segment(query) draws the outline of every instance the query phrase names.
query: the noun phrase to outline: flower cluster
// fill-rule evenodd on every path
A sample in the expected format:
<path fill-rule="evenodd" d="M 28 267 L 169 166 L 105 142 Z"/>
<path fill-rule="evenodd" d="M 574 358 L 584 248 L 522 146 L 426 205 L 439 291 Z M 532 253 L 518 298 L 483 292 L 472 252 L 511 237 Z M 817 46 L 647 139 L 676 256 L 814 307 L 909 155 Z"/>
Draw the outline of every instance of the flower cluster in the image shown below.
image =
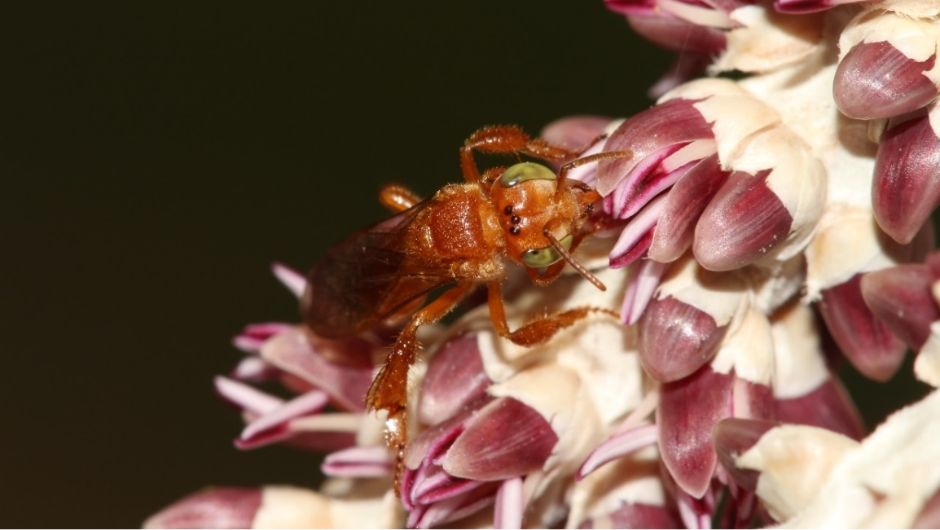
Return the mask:
<path fill-rule="evenodd" d="M 682 53 L 677 67 L 654 86 L 656 105 L 627 119 L 571 116 L 548 125 L 541 137 L 562 147 L 590 145 L 582 155 L 629 150 L 634 156 L 581 165 L 567 175 L 600 192 L 599 230 L 577 250 L 577 259 L 609 287 L 604 293 L 578 275 L 564 275 L 548 287 L 535 289 L 523 278 L 509 278 L 507 312 L 512 325 L 574 307 L 620 307 L 620 319 L 599 311 L 536 346 L 521 348 L 494 332 L 485 306 L 471 309 L 454 324 L 423 329 L 427 355 L 409 374 L 410 441 L 396 485 L 394 459 L 382 444 L 382 418 L 364 413 L 362 398 L 394 330 L 376 329 L 350 339 L 326 340 L 297 325 L 250 325 L 235 343 L 249 354 L 229 377 L 216 380 L 218 393 L 241 409 L 248 424 L 235 443 L 245 449 L 277 441 L 330 453 L 322 463 L 326 481 L 318 492 L 280 487 L 208 490 L 184 499 L 149 519 L 148 526 L 378 526 L 615 527 L 886 526 L 940 525 L 940 395 L 936 392 L 894 414 L 870 435 L 832 368 L 844 360 L 873 381 L 887 381 L 899 371 L 907 348 L 917 351 L 915 376 L 932 387 L 940 386 L 940 253 L 935 253 L 930 216 L 940 200 L 940 117 L 936 60 L 940 36 L 940 4 L 927 0 L 776 0 L 772 5 L 745 0 L 607 0 L 639 34 Z M 277 380 L 297 396 L 284 401 L 249 384 Z M 299 296 L 304 278 L 281 266 L 274 272 Z M 738 82 L 719 75 L 731 70 L 747 74 Z M 715 77 L 687 80 L 705 69 Z"/>

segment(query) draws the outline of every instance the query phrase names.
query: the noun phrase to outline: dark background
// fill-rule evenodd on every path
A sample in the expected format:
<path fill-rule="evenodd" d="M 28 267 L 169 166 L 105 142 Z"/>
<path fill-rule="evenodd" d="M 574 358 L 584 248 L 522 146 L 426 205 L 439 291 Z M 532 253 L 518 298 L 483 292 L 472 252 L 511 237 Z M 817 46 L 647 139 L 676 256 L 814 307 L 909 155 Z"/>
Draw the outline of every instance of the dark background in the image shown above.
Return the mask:
<path fill-rule="evenodd" d="M 552 119 L 574 113 L 630 114 L 648 105 L 644 90 L 670 62 L 667 54 L 641 42 L 600 0 L 552 4 L 519 0 L 508 2 L 318 2 L 240 6 L 229 3 L 143 4 L 90 7 L 77 3 L 37 4 L 28 12 L 4 7 L 0 16 L 0 176 L 5 184 L 0 209 L 3 236 L 1 337 L 0 526 L 138 526 L 152 511 L 207 484 L 315 483 L 319 461 L 312 455 L 274 446 L 242 454 L 230 444 L 242 425 L 239 416 L 213 396 L 211 377 L 230 369 L 240 357 L 229 340 L 246 322 L 296 319 L 295 301 L 268 273 L 269 262 L 278 259 L 305 270 L 336 239 L 385 215 L 375 200 L 379 185 L 395 179 L 425 194 L 459 177 L 456 149 L 475 128 L 488 123 L 518 123 L 533 132 Z"/>
<path fill-rule="evenodd" d="M 157 509 L 207 484 L 316 483 L 319 458 L 276 446 L 243 453 L 231 447 L 242 420 L 214 396 L 210 380 L 241 358 L 229 340 L 247 322 L 296 319 L 296 301 L 269 275 L 269 264 L 276 259 L 306 270 L 331 242 L 386 215 L 374 199 L 381 183 L 402 181 L 425 195 L 458 177 L 457 148 L 474 129 L 488 123 L 518 123 L 533 133 L 555 118 L 579 112 L 626 116 L 650 105 L 644 91 L 669 64 L 669 55 L 643 43 L 599 0 L 553 4 L 534 0 L 469 2 L 327 2 L 245 6 L 222 4 L 102 6 L 36 5 L 29 11 L 0 11 L 0 175 L 6 187 L 0 197 L 4 258 L 1 265 L 0 386 L 0 526 L 135 527 Z M 860 385 L 852 390 L 874 422 L 895 406 L 882 387 Z"/>

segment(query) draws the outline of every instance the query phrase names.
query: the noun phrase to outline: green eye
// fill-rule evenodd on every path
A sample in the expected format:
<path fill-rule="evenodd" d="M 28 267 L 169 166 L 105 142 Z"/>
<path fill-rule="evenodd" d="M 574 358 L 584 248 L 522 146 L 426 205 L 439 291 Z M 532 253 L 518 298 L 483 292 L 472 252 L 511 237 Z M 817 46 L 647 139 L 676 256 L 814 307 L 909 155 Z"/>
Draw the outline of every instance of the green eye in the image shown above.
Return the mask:
<path fill-rule="evenodd" d="M 529 162 L 525 162 L 516 164 L 510 167 L 504 172 L 500 178 L 500 184 L 504 187 L 511 187 L 522 182 L 530 180 L 555 180 L 557 175 L 549 168 L 540 164 Z"/>
<path fill-rule="evenodd" d="M 556 249 L 551 246 L 547 246 L 536 249 L 531 249 L 523 253 L 522 260 L 525 265 L 531 268 L 543 268 L 548 267 L 562 258 Z M 567 235 L 559 241 L 566 250 L 570 248 L 573 239 L 571 235 Z"/>

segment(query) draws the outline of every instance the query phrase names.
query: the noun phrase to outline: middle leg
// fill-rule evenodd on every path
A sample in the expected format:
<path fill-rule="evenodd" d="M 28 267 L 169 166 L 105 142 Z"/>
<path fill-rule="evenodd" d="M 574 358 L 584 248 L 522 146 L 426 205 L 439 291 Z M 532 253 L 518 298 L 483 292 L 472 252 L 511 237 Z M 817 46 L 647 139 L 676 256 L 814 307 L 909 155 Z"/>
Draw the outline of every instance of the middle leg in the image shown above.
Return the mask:
<path fill-rule="evenodd" d="M 488 303 L 491 320 L 498 334 L 521 346 L 533 346 L 547 341 L 559 331 L 574 324 L 593 313 L 603 313 L 618 318 L 618 313 L 608 309 L 593 307 L 581 307 L 570 309 L 554 315 L 541 318 L 531 322 L 514 331 L 510 330 L 506 319 L 501 286 L 499 282 L 491 282 L 487 284 L 488 290 Z"/>

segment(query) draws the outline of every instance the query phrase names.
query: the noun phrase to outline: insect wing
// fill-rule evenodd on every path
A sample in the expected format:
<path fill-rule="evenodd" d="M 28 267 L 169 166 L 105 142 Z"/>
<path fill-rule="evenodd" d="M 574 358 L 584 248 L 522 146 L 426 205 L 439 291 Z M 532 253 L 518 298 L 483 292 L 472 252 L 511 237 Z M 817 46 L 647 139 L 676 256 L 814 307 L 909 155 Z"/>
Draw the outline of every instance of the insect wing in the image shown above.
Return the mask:
<path fill-rule="evenodd" d="M 408 229 L 419 213 L 429 203 L 423 202 L 370 228 L 356 233 L 329 249 L 308 276 L 308 286 L 302 300 L 302 312 L 306 323 L 317 335 L 327 338 L 341 338 L 351 336 L 372 327 L 448 280 L 445 267 L 433 262 L 425 264 L 419 256 L 411 256 L 406 252 Z"/>

